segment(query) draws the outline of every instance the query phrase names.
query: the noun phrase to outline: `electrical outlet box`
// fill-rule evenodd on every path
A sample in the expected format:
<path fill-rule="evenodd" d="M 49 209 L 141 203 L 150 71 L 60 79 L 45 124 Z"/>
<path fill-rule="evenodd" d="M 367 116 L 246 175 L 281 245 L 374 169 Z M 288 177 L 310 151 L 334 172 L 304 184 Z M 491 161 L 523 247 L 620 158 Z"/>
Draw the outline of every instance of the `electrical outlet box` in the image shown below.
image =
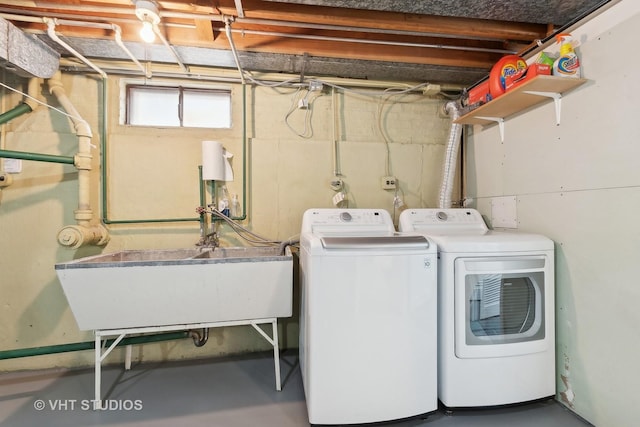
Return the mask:
<path fill-rule="evenodd" d="M 311 80 L 309 84 L 309 91 L 321 91 L 323 88 L 323 83 L 319 81 L 315 80 Z"/>
<path fill-rule="evenodd" d="M 393 176 L 383 176 L 381 179 L 381 185 L 382 189 L 387 190 L 395 190 L 397 185 L 396 178 Z"/>
<path fill-rule="evenodd" d="M 344 183 L 342 179 L 336 177 L 330 181 L 330 186 L 332 190 L 336 191 L 340 191 L 343 189 L 344 185 Z"/>

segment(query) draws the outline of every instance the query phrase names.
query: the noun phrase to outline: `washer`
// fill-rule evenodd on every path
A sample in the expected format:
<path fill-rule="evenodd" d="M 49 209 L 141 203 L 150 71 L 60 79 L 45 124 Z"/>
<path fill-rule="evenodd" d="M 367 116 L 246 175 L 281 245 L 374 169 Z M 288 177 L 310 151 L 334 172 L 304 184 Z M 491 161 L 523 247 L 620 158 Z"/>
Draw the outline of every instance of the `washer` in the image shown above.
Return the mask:
<path fill-rule="evenodd" d="M 356 424 L 393 420 L 427 413 L 437 410 L 437 260 L 436 245 L 423 236 L 415 235 L 405 236 L 397 234 L 388 211 L 373 209 L 311 209 L 304 213 L 300 238 L 301 309 L 300 320 L 300 363 L 310 424 Z"/>
<path fill-rule="evenodd" d="M 473 209 L 417 209 L 403 211 L 399 220 L 399 229 L 404 232 L 417 232 L 434 240 L 438 246 L 438 330 L 438 395 L 443 405 L 450 408 L 504 405 L 534 400 L 555 395 L 554 243 L 542 235 L 488 230 L 480 213 Z"/>

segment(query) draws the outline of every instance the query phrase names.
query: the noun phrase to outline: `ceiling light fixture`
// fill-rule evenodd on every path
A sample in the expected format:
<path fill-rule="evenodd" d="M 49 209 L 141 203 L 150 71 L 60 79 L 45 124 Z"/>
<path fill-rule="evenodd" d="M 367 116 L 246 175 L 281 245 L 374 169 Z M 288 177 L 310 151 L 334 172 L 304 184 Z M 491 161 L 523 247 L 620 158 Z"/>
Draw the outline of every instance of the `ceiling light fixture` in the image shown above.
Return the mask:
<path fill-rule="evenodd" d="M 135 14 L 142 22 L 142 27 L 140 31 L 140 36 L 145 42 L 150 43 L 155 40 L 156 27 L 160 21 L 160 17 L 158 13 L 158 10 L 154 2 L 145 0 L 140 0 L 135 3 L 136 7 Z"/>

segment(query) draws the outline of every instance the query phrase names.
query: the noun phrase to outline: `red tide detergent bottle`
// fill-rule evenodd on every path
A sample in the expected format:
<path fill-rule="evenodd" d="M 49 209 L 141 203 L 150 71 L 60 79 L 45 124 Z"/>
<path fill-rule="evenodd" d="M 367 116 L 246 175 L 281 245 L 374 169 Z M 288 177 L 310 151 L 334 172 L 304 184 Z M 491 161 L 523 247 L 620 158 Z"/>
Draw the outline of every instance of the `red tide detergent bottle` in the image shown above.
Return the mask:
<path fill-rule="evenodd" d="M 574 50 L 573 45 L 573 40 L 571 35 L 567 33 L 557 34 L 556 39 L 560 46 L 560 55 L 553 65 L 553 74 L 562 77 L 580 78 L 581 74 L 580 69 L 580 64 L 579 59 Z"/>
<path fill-rule="evenodd" d="M 505 81 L 506 77 L 524 73 L 528 67 L 526 63 L 519 55 L 507 55 L 500 59 L 492 68 L 489 77 L 489 88 L 491 97 L 494 99 L 501 95 L 505 92 Z"/>

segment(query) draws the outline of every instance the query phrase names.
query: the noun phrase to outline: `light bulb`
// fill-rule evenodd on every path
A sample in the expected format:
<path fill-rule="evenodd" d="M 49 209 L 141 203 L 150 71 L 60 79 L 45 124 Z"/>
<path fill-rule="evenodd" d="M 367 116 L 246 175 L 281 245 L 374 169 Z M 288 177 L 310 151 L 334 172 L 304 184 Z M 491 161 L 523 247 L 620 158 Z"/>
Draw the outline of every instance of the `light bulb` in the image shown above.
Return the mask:
<path fill-rule="evenodd" d="M 148 21 L 143 21 L 142 23 L 142 27 L 140 31 L 140 36 L 142 40 L 148 43 L 152 43 L 155 39 L 155 34 L 152 23 Z"/>

